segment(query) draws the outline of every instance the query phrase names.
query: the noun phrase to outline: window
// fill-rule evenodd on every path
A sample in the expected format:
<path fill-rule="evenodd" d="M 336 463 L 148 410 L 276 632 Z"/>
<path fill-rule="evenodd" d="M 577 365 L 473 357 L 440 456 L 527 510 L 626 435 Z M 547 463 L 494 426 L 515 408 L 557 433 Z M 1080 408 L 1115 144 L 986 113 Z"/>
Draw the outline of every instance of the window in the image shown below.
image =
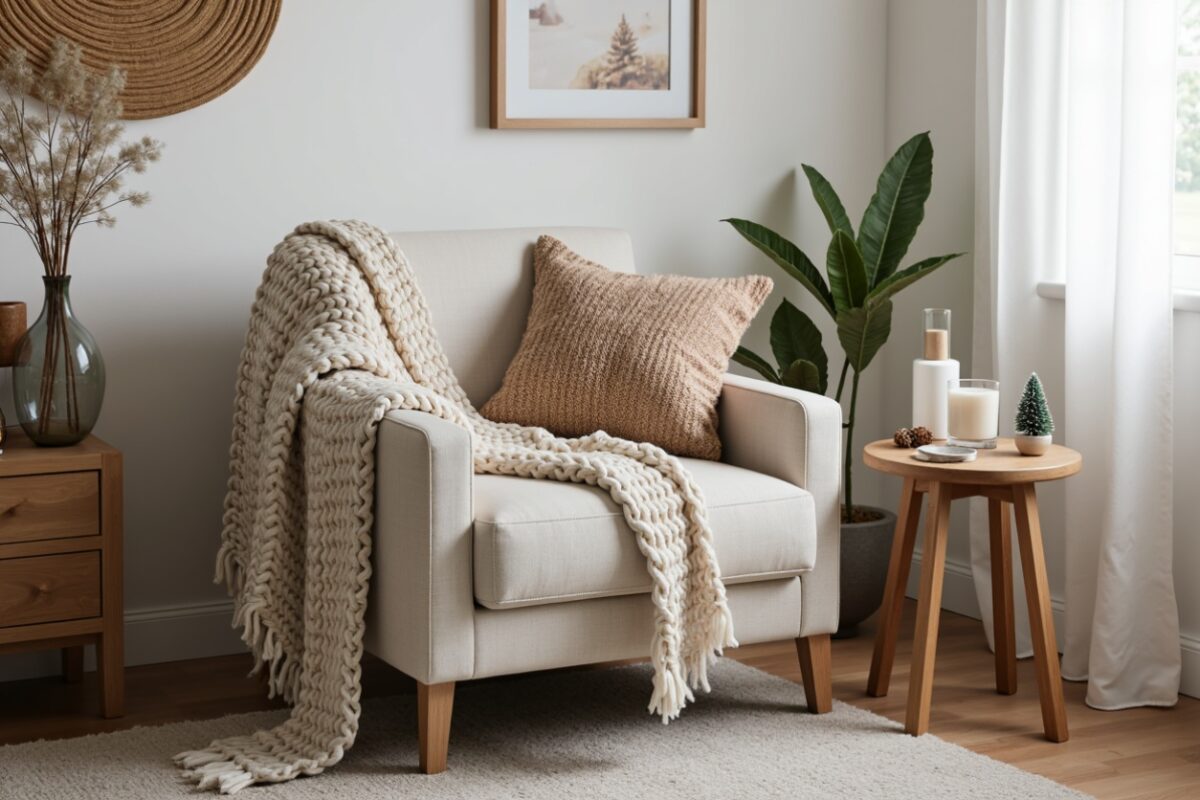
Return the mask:
<path fill-rule="evenodd" d="M 1174 279 L 1177 289 L 1200 291 L 1200 0 L 1184 0 L 1181 4 L 1181 18 L 1178 56 L 1175 189 L 1174 202 L 1174 249 L 1176 253 Z"/>

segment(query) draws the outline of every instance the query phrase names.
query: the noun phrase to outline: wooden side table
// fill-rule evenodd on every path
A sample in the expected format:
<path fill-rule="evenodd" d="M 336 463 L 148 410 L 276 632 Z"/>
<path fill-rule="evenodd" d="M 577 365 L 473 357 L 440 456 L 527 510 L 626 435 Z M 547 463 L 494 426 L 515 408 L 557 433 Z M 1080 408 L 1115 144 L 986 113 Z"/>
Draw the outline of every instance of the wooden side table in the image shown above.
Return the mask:
<path fill-rule="evenodd" d="M 38 448 L 18 431 L 11 430 L 0 459 L 0 654 L 23 650 L 62 648 L 64 679 L 74 682 L 82 677 L 83 645 L 95 643 L 101 692 L 101 712 L 107 719 L 124 714 L 122 562 L 122 459 L 121 452 L 91 435 L 78 445 L 58 448 Z"/>
<path fill-rule="evenodd" d="M 982 450 L 974 462 L 943 464 L 916 461 L 913 450 L 896 447 L 890 439 L 873 442 L 864 448 L 864 463 L 871 468 L 905 478 L 877 634 L 866 693 L 878 697 L 887 695 L 904 597 L 921 510 L 922 494 L 930 495 L 920 581 L 920 591 L 905 726 L 907 732 L 917 736 L 928 731 L 931 695 L 951 503 L 955 499 L 974 496 L 988 497 L 995 648 L 996 688 L 1002 695 L 1016 692 L 1016 664 L 1012 582 L 1010 517 L 1015 508 L 1018 540 L 1031 625 L 1038 688 L 1046 739 L 1065 743 L 1068 733 L 1035 489 L 1035 482 L 1060 479 L 1079 472 L 1083 460 L 1078 452 L 1055 444 L 1041 457 L 1025 457 L 1018 454 L 1012 439 L 1003 438 L 995 450 Z"/>

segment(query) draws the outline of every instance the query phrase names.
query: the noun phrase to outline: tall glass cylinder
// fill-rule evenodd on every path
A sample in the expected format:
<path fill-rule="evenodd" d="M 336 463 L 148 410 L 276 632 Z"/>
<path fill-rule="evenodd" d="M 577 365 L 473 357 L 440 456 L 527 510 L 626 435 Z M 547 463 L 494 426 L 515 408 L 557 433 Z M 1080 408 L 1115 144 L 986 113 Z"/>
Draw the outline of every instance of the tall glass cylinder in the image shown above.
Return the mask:
<path fill-rule="evenodd" d="M 950 350 L 949 341 L 951 325 L 951 311 L 947 309 L 924 309 L 924 358 L 928 360 L 948 360 Z"/>

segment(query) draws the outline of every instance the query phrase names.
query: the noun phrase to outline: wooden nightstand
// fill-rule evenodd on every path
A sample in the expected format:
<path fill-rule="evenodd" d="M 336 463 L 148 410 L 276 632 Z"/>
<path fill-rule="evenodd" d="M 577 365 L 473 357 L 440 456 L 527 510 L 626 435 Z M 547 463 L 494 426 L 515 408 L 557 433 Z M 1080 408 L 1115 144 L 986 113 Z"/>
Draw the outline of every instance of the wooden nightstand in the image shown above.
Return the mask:
<path fill-rule="evenodd" d="M 122 560 L 122 457 L 120 452 L 92 435 L 77 445 L 59 448 L 38 448 L 17 430 L 11 430 L 0 459 L 0 654 L 22 650 L 62 648 L 64 679 L 74 682 L 82 677 L 83 645 L 95 644 L 102 700 L 101 711 L 106 719 L 124 715 Z"/>

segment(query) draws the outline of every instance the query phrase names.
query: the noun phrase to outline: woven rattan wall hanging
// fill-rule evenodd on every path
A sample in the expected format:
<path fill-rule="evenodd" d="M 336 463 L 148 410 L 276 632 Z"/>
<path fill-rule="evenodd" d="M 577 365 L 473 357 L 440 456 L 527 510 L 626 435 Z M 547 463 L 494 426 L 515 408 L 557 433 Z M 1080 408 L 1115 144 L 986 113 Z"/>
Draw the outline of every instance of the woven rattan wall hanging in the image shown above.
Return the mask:
<path fill-rule="evenodd" d="M 249 72 L 264 52 L 278 18 L 281 0 L 0 0 L 0 51 L 19 46 L 29 51 L 31 61 L 41 69 L 52 41 L 60 35 L 82 46 L 84 62 L 98 69 L 115 63 L 127 71 L 127 83 L 122 97 L 125 119 L 142 119 L 165 116 L 196 107 L 226 92 Z"/>

